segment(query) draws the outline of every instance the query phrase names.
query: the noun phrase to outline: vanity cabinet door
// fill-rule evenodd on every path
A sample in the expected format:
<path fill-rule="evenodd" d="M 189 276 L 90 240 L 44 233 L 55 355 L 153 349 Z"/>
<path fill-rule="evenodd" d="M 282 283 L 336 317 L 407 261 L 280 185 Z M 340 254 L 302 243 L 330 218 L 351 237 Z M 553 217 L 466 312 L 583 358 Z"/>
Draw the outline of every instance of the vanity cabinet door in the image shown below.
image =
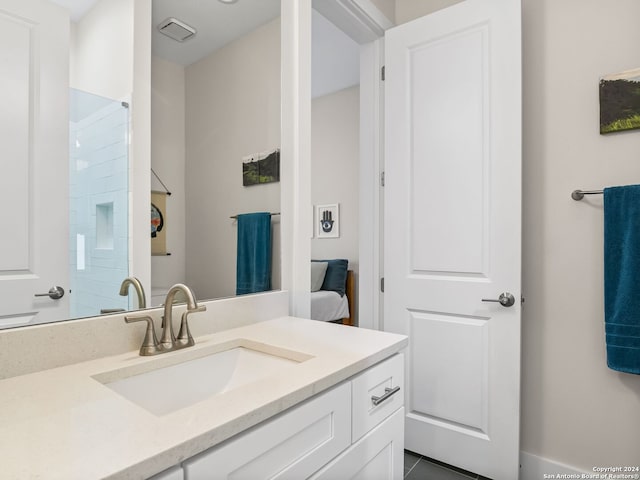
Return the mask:
<path fill-rule="evenodd" d="M 372 430 L 336 459 L 313 476 L 310 480 L 402 480 L 404 472 L 404 408 L 400 408 L 386 420 Z"/>
<path fill-rule="evenodd" d="M 351 384 L 347 382 L 247 431 L 228 441 L 182 463 L 188 480 L 207 480 L 222 479 L 251 480 L 268 478 L 298 480 L 307 478 L 338 455 L 351 444 Z"/>

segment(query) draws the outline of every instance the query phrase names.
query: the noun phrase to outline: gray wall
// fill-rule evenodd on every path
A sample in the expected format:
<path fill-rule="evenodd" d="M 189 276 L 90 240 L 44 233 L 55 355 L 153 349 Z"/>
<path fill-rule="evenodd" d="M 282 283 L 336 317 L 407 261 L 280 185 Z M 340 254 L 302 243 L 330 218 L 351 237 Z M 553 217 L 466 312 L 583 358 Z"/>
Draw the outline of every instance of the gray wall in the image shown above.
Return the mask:
<path fill-rule="evenodd" d="M 152 305 L 163 303 L 167 291 L 173 284 L 186 282 L 185 245 L 186 240 L 185 201 L 185 69 L 181 66 L 154 56 L 152 60 L 152 146 L 152 167 L 173 194 L 166 198 L 167 220 L 166 235 L 167 249 L 171 256 L 153 256 L 151 260 L 152 276 L 152 291 L 148 295 L 157 296 Z M 151 185 L 152 190 L 164 191 L 162 184 L 152 174 Z"/>
<path fill-rule="evenodd" d="M 280 182 L 248 187 L 242 187 L 242 157 L 280 147 L 280 20 L 276 19 L 218 50 L 208 57 L 186 68 L 186 261 L 187 282 L 201 299 L 235 295 L 237 227 L 230 215 L 259 211 L 280 212 Z M 273 288 L 279 288 L 280 266 L 279 217 L 273 217 L 274 232 L 273 255 L 274 275 Z"/>
<path fill-rule="evenodd" d="M 319 259 L 345 258 L 349 260 L 349 268 L 354 270 L 357 279 L 359 260 L 359 130 L 359 87 L 355 86 L 327 95 L 312 100 L 311 149 L 311 199 L 313 206 L 340 203 L 340 237 L 319 239 L 315 237 L 311 240 L 311 258 Z M 317 227 L 314 223 L 314 236 Z"/>

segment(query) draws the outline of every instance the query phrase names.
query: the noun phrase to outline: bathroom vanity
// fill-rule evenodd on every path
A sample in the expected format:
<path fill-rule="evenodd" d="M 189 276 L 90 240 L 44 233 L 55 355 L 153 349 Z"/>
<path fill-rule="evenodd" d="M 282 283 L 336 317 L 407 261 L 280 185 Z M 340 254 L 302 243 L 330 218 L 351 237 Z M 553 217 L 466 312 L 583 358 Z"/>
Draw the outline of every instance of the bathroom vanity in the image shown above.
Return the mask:
<path fill-rule="evenodd" d="M 97 478 L 211 479 L 216 478 L 390 478 L 402 478 L 403 468 L 404 398 L 403 353 L 408 340 L 403 336 L 288 317 L 283 317 L 196 338 L 194 347 L 153 357 L 140 357 L 136 351 L 15 377 L 0 381 L 0 451 L 3 457 L 2 478 L 92 479 Z"/>
<path fill-rule="evenodd" d="M 282 479 L 286 478 L 341 479 L 361 478 L 366 479 L 401 479 L 403 474 L 403 443 L 404 423 L 403 392 L 387 386 L 388 393 L 397 392 L 373 406 L 371 398 L 380 400 L 384 394 L 378 396 L 373 393 L 387 385 L 403 385 L 403 355 L 397 354 L 355 376 L 351 379 L 296 406 L 217 446 L 186 460 L 182 464 L 153 478 L 158 479 L 183 479 L 185 472 L 190 480 L 202 480 L 234 478 L 254 479 L 265 478 Z"/>

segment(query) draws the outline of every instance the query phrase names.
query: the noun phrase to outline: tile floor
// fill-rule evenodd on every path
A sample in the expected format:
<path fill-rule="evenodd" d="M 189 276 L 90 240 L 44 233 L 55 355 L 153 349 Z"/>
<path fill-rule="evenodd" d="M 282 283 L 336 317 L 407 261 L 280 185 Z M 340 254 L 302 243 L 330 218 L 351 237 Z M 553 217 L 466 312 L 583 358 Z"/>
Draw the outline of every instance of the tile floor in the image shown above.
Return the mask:
<path fill-rule="evenodd" d="M 468 480 L 472 479 L 477 480 L 489 480 L 482 476 L 453 467 L 419 455 L 409 451 L 405 451 L 404 456 L 404 480 Z"/>

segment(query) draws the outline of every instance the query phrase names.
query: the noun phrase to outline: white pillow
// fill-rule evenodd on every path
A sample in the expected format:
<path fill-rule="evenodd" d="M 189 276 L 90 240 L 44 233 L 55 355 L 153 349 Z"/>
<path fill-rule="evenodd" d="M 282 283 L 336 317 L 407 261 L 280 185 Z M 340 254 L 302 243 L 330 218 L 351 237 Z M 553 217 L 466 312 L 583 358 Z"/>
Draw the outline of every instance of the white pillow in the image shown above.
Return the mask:
<path fill-rule="evenodd" d="M 311 292 L 315 292 L 320 290 L 324 281 L 325 276 L 328 265 L 328 262 L 311 262 Z"/>

